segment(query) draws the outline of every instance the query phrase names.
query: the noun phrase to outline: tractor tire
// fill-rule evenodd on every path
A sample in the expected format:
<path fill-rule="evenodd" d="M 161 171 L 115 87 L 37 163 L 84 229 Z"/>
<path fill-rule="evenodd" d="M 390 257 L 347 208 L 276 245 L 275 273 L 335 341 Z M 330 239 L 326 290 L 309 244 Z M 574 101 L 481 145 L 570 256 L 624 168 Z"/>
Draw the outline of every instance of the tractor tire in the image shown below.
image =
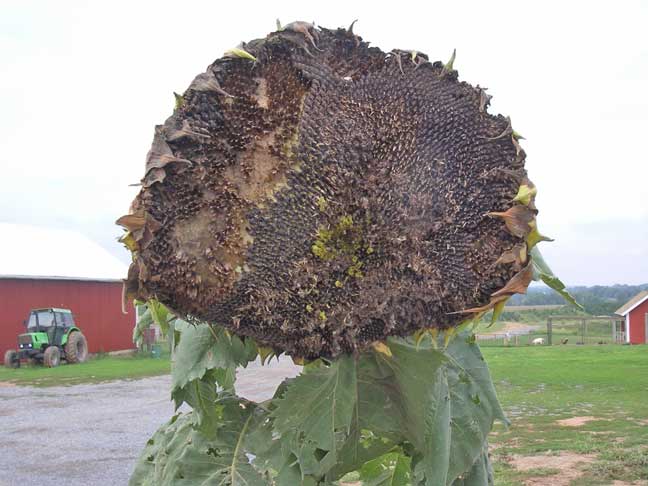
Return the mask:
<path fill-rule="evenodd" d="M 18 357 L 18 354 L 16 350 L 6 350 L 4 357 L 4 366 L 7 368 L 20 368 L 20 361 Z"/>
<path fill-rule="evenodd" d="M 88 356 L 88 349 L 86 337 L 81 332 L 73 331 L 69 336 L 65 348 L 66 359 L 68 363 L 80 363 L 86 361 Z"/>
<path fill-rule="evenodd" d="M 43 358 L 43 362 L 44 366 L 51 368 L 58 366 L 60 363 L 60 349 L 56 346 L 51 346 L 45 349 Z"/>

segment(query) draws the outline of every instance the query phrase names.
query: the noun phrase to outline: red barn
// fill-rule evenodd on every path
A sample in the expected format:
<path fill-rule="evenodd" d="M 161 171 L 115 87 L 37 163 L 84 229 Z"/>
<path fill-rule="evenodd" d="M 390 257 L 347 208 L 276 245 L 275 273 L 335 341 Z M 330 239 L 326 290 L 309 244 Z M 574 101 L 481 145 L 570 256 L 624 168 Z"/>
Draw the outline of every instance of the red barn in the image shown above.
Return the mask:
<path fill-rule="evenodd" d="M 20 225 L 0 223 L 0 318 L 0 357 L 9 349 L 16 348 L 17 335 L 25 331 L 23 323 L 31 309 L 53 307 L 71 309 L 77 324 L 87 338 L 90 352 L 105 352 L 133 348 L 132 333 L 135 320 L 135 311 L 130 305 L 128 314 L 123 314 L 121 305 L 122 285 L 127 269 L 124 264 L 97 244 L 79 233 Z"/>
<path fill-rule="evenodd" d="M 625 342 L 633 344 L 648 344 L 648 291 L 642 291 L 617 310 L 616 314 L 623 316 L 625 319 Z"/>

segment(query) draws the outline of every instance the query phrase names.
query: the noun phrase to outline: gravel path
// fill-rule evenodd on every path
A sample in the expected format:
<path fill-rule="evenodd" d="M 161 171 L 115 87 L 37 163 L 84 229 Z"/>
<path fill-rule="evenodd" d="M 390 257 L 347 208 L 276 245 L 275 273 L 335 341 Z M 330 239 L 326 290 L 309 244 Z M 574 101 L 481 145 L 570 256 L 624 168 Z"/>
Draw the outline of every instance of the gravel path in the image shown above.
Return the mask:
<path fill-rule="evenodd" d="M 45 388 L 23 387 L 0 387 L 0 486 L 49 486 L 126 485 L 140 451 L 153 432 L 173 414 L 173 405 L 170 399 L 170 376 L 162 376 L 137 380 Z M 262 367 L 256 362 L 240 372 L 237 382 L 237 393 L 252 400 L 263 400 L 271 397 L 274 390 L 284 377 L 295 376 L 299 371 L 289 358 Z"/>
<path fill-rule="evenodd" d="M 487 329 L 484 329 L 476 335 L 478 341 L 483 341 L 500 339 L 504 339 L 508 333 L 508 338 L 516 336 L 521 336 L 531 334 L 531 333 L 544 327 L 541 325 L 533 325 L 515 322 L 507 322 L 501 330 L 491 332 Z"/>

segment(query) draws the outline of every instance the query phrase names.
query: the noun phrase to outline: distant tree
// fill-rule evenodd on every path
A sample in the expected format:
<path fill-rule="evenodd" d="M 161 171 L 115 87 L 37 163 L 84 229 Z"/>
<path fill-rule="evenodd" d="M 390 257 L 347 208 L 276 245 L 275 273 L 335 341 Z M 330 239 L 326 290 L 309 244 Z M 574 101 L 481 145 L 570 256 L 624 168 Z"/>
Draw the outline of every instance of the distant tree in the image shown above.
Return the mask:
<path fill-rule="evenodd" d="M 587 286 L 578 286 L 568 287 L 568 289 L 575 298 L 584 308 L 587 313 L 593 315 L 607 315 L 611 314 L 636 294 L 644 290 L 648 290 L 648 283 L 639 285 Z M 527 294 L 514 295 L 511 299 L 508 305 L 553 305 L 565 303 L 560 296 L 547 287 L 541 286 L 537 286 L 528 288 Z M 507 318 L 504 314 L 502 318 Z"/>

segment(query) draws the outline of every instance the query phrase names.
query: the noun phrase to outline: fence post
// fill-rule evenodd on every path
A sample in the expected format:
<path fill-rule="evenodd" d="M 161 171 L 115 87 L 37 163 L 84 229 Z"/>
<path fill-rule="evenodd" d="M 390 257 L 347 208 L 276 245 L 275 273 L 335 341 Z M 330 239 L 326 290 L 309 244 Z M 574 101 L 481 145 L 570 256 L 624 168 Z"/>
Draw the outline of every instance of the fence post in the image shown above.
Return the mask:
<path fill-rule="evenodd" d="M 547 343 L 548 345 L 552 345 L 552 318 L 550 317 L 548 317 L 547 324 Z"/>

